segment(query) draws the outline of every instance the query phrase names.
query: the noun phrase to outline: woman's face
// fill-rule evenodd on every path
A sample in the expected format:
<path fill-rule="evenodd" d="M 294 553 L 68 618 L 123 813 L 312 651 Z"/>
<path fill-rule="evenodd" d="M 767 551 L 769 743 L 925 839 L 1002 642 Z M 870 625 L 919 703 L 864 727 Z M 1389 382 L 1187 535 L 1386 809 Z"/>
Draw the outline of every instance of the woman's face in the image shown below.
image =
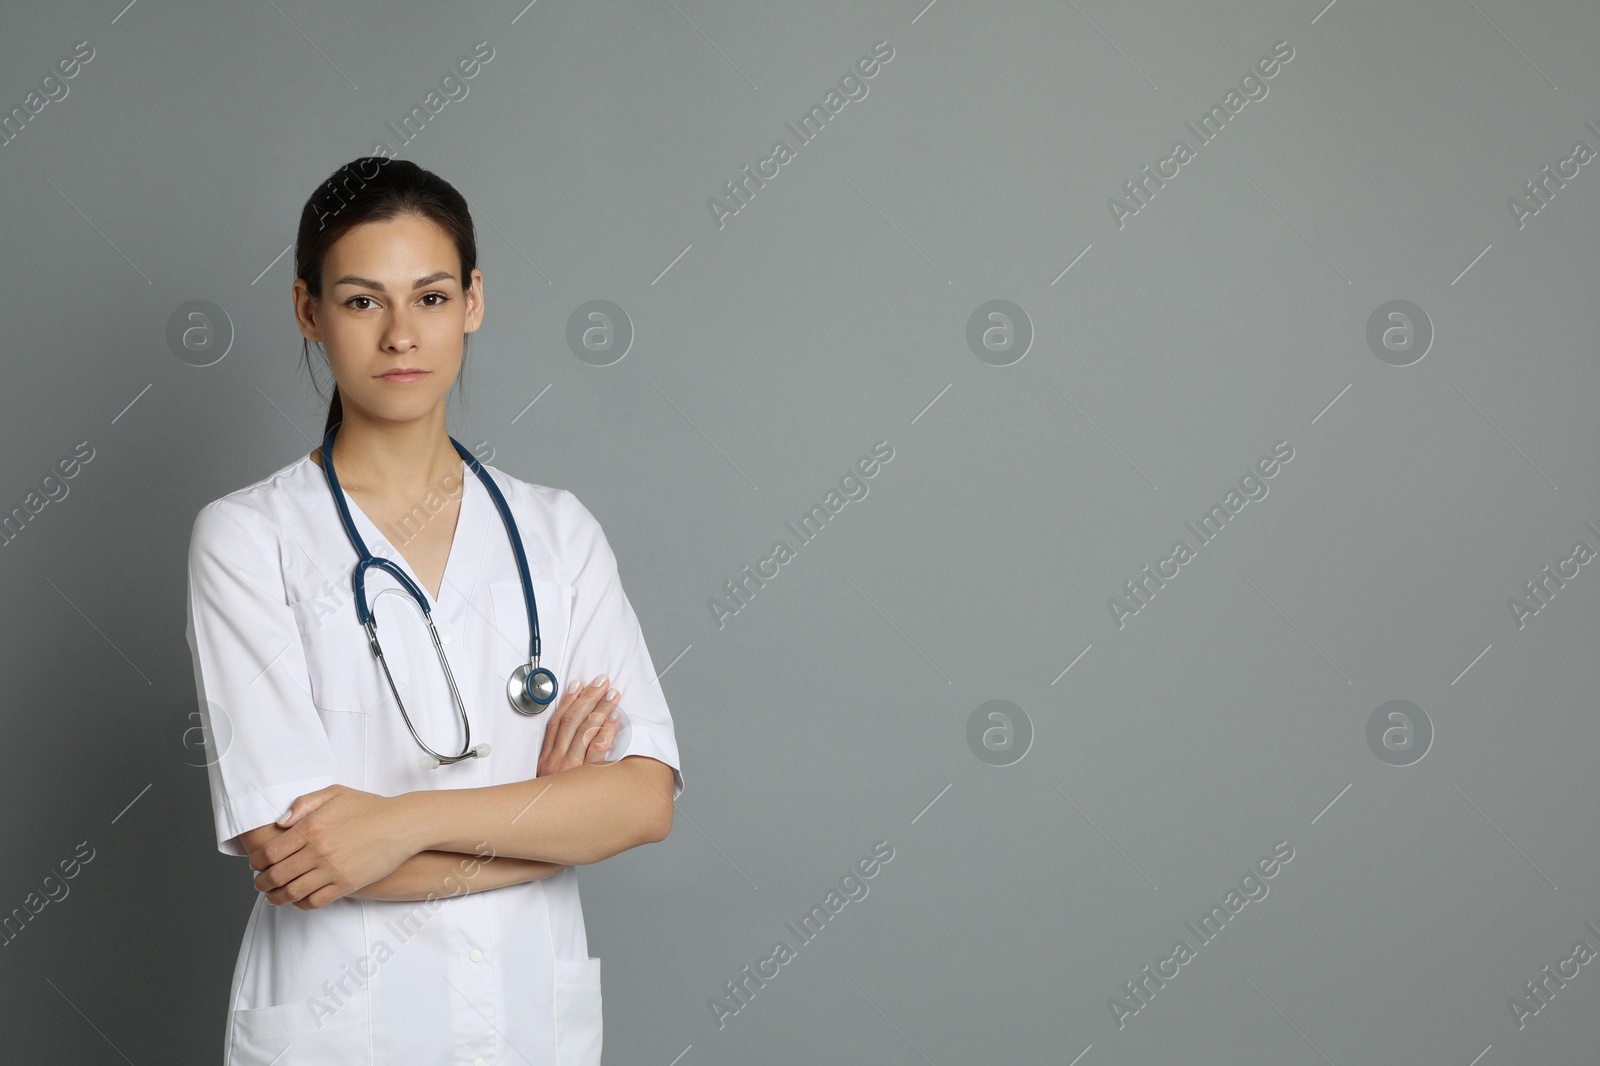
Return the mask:
<path fill-rule="evenodd" d="M 429 219 L 405 213 L 392 220 L 358 225 L 332 244 L 323 261 L 323 298 L 313 301 L 302 279 L 294 282 L 296 313 L 303 335 L 324 345 L 347 418 L 353 409 L 379 421 L 409 421 L 422 418 L 444 402 L 461 368 L 465 334 L 478 330 L 484 310 L 481 271 L 474 270 L 466 288 L 461 284 L 459 255 L 447 232 Z M 422 372 L 396 376 L 401 369 Z"/>

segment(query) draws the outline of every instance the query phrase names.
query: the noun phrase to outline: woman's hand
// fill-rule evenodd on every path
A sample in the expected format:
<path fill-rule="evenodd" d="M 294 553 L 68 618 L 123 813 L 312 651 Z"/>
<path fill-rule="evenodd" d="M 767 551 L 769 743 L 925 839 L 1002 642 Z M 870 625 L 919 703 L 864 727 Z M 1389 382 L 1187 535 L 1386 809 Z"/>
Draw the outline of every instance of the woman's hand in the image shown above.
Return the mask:
<path fill-rule="evenodd" d="M 287 815 L 275 823 L 286 830 L 250 855 L 250 866 L 262 872 L 255 877 L 255 886 L 275 905 L 291 902 L 302 910 L 317 909 L 389 875 L 412 855 L 395 820 L 392 798 L 336 784 L 295 798 Z"/>
<path fill-rule="evenodd" d="M 587 686 L 580 686 L 576 678 L 570 683 L 546 728 L 543 745 L 537 766 L 537 776 L 544 777 L 585 764 L 603 764 L 620 728 L 621 714 L 619 707 L 620 692 L 612 690 L 609 698 L 605 698 L 609 684 L 604 674 Z"/>

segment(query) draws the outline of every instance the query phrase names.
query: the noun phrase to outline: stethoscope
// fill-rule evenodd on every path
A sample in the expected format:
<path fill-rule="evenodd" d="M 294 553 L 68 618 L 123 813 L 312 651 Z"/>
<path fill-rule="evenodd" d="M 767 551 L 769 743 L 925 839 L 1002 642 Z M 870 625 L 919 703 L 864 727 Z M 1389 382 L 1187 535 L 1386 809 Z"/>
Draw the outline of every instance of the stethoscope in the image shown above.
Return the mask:
<path fill-rule="evenodd" d="M 490 744 L 471 745 L 469 721 L 423 591 L 392 560 L 372 556 L 357 530 L 334 469 L 332 447 L 340 422 L 328 428 L 321 447 L 322 467 L 345 530 L 359 558 L 352 575 L 357 615 L 368 636 L 369 644 L 383 670 L 396 703 L 413 738 L 426 754 L 418 762 L 425 770 L 471 758 L 481 758 L 490 754 Z M 464 730 L 464 746 L 460 754 L 446 755 L 435 752 L 418 734 L 406 711 L 389 670 L 376 634 L 376 620 L 368 604 L 365 589 L 366 570 L 375 566 L 393 575 L 421 608 Z M 513 708 L 524 715 L 537 715 L 551 702 L 557 691 L 556 675 L 539 665 L 540 641 L 537 608 L 520 534 L 502 493 L 475 457 L 451 436 L 450 442 L 468 467 L 479 477 L 499 511 L 516 559 L 530 627 L 529 660 L 512 672 L 507 684 L 507 696 Z"/>

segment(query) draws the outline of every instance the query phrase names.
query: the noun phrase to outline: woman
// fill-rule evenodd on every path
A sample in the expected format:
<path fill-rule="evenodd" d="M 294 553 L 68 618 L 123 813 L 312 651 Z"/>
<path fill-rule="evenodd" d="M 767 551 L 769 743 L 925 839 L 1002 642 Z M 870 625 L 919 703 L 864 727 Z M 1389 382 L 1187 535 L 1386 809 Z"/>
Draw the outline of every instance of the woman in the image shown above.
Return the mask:
<path fill-rule="evenodd" d="M 294 306 L 301 333 L 324 347 L 335 385 L 322 447 L 201 509 L 193 527 L 189 559 L 188 634 L 207 731 L 208 774 L 219 850 L 248 857 L 259 892 L 234 967 L 225 1058 L 231 1064 L 490 1063 L 599 1064 L 601 1045 L 600 960 L 589 956 L 575 867 L 666 836 L 682 781 L 671 717 L 609 545 L 594 516 L 568 491 L 525 482 L 465 457 L 446 431 L 446 400 L 485 307 L 467 203 L 449 183 L 407 161 L 366 156 L 339 169 L 303 207 L 296 244 Z M 514 709 L 507 682 L 530 658 L 530 627 L 516 555 L 486 474 L 514 516 L 533 589 L 543 666 L 564 686 Z M 373 654 L 352 583 L 358 537 L 382 565 L 365 570 L 365 594 L 383 657 Z M 397 571 L 425 598 L 440 642 L 435 646 L 422 611 Z"/>

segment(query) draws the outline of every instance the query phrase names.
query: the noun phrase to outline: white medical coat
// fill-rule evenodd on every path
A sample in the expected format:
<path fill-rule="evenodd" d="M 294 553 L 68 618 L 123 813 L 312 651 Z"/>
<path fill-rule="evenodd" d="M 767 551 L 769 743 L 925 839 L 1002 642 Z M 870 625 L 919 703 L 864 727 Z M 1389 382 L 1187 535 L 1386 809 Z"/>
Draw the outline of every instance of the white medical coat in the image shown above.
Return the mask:
<path fill-rule="evenodd" d="M 491 755 L 425 771 L 357 617 L 350 578 L 356 560 L 320 467 L 308 456 L 204 506 L 193 524 L 188 566 L 188 636 L 202 712 L 217 844 L 224 855 L 244 855 L 237 834 L 275 821 L 296 796 L 336 783 L 380 794 L 493 785 L 535 777 L 545 726 L 558 702 L 533 719 L 515 712 L 506 698 L 507 677 L 528 658 L 528 624 L 516 565 L 501 517 L 480 480 L 463 466 L 466 490 L 437 603 L 392 544 L 406 532 L 379 529 L 350 498 L 351 516 L 372 554 L 393 560 L 426 595 L 471 724 L 471 742 L 491 744 Z M 345 897 L 313 911 L 256 898 L 233 971 L 225 1060 L 233 1066 L 408 1064 L 479 1066 L 596 1066 L 602 1040 L 600 960 L 589 956 L 576 870 L 571 866 L 544 880 L 427 901 L 384 901 Z M 594 515 L 569 491 L 527 483 L 486 465 L 518 523 L 534 588 L 542 642 L 541 659 L 562 685 L 605 673 L 618 690 L 625 726 L 608 758 L 649 755 L 674 768 L 674 800 L 683 788 L 673 724 L 634 611 L 621 587 L 614 555 Z M 385 656 L 415 728 L 437 752 L 461 751 L 462 729 L 420 611 L 392 575 L 370 567 L 366 582 Z M 417 521 L 448 521 L 438 497 L 418 507 Z"/>

